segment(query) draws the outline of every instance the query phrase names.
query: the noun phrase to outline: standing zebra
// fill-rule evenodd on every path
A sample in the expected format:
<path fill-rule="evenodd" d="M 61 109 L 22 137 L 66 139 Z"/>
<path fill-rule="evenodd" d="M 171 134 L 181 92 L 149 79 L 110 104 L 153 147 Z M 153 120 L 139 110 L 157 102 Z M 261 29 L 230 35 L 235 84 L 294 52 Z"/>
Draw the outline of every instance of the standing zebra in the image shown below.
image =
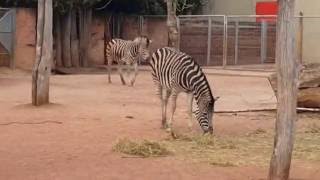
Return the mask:
<path fill-rule="evenodd" d="M 148 51 L 149 44 L 153 41 L 149 40 L 146 36 L 138 36 L 140 37 L 136 37 L 133 41 L 127 40 L 117 39 L 113 39 L 107 44 L 106 51 L 106 55 L 108 63 L 108 80 L 110 84 L 111 82 L 111 66 L 113 61 L 117 62 L 118 64 L 118 69 L 120 76 L 122 84 L 125 85 L 126 83 L 124 79 L 123 68 L 125 64 L 128 76 L 130 76 L 131 72 L 134 71 L 134 75 L 133 76 L 130 80 L 130 85 L 133 86 L 138 72 L 138 58 L 140 57 L 145 60 L 149 58 L 150 57 L 149 50 Z"/>
<path fill-rule="evenodd" d="M 192 57 L 175 49 L 166 47 L 157 50 L 152 56 L 150 63 L 152 70 L 152 77 L 158 89 L 162 105 L 162 124 L 163 128 L 167 128 L 167 131 L 173 133 L 172 126 L 173 117 L 176 107 L 176 103 L 177 97 L 180 92 L 186 92 L 188 95 L 189 114 L 190 118 L 188 122 L 190 129 L 192 125 L 192 109 L 193 99 L 194 97 L 197 105 L 195 116 L 205 134 L 206 133 L 213 133 L 212 120 L 212 115 L 213 115 L 215 99 L 214 99 L 208 82 L 205 75 L 198 64 L 194 61 Z M 172 104 L 171 109 L 171 116 L 169 120 L 166 119 L 167 107 L 169 96 Z"/>

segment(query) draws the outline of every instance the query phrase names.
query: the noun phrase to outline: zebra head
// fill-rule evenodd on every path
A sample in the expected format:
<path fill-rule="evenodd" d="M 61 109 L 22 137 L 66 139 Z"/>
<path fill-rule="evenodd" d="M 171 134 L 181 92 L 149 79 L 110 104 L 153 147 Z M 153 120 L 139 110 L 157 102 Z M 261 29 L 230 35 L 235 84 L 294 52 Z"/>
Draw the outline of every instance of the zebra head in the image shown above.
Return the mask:
<path fill-rule="evenodd" d="M 135 38 L 134 41 L 135 42 L 139 44 L 139 53 L 142 59 L 145 60 L 149 59 L 150 57 L 149 46 L 151 42 L 152 44 L 152 41 L 146 36 L 139 36 Z"/>
<path fill-rule="evenodd" d="M 212 122 L 214 107 L 214 98 L 213 101 L 206 102 L 205 104 L 200 105 L 195 112 L 194 112 L 197 119 L 201 128 L 205 134 L 209 133 L 212 134 L 213 132 L 213 126 Z"/>

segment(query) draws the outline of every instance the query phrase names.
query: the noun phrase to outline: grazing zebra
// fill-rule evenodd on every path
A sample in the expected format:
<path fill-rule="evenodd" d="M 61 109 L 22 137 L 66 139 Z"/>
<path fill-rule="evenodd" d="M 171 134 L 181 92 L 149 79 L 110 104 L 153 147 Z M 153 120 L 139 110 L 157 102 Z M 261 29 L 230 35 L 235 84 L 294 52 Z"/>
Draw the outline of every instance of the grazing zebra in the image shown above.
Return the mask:
<path fill-rule="evenodd" d="M 162 105 L 162 127 L 173 134 L 172 127 L 173 116 L 176 108 L 176 101 L 179 93 L 184 92 L 188 94 L 189 116 L 188 127 L 192 128 L 192 111 L 193 97 L 195 100 L 197 105 L 195 113 L 195 116 L 205 134 L 206 133 L 213 133 L 212 121 L 212 117 L 214 109 L 214 104 L 216 99 L 214 99 L 208 82 L 205 75 L 198 64 L 194 61 L 192 57 L 175 49 L 166 47 L 159 49 L 153 53 L 150 62 L 153 80 L 157 86 Z M 171 107 L 171 115 L 167 123 L 166 114 L 168 101 L 169 97 L 172 104 Z"/>
<path fill-rule="evenodd" d="M 149 40 L 146 36 L 138 36 L 140 37 L 136 37 L 133 41 L 127 40 L 117 39 L 113 39 L 107 44 L 106 51 L 106 55 L 108 62 L 108 79 L 110 84 L 111 82 L 111 66 L 113 61 L 117 62 L 118 64 L 118 69 L 120 76 L 122 84 L 125 85 L 126 83 L 124 79 L 123 66 L 126 66 L 126 68 L 128 76 L 134 71 L 134 75 L 133 76 L 130 80 L 130 85 L 133 86 L 138 72 L 138 58 L 140 57 L 145 60 L 149 58 L 150 57 L 149 50 L 148 51 L 149 44 L 153 41 Z"/>

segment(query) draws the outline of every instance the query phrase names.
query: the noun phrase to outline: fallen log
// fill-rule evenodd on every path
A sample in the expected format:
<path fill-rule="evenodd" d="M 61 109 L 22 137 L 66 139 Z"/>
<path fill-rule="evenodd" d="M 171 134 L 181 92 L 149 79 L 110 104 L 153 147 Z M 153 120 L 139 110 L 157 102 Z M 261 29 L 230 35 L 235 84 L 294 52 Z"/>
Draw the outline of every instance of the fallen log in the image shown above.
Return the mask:
<path fill-rule="evenodd" d="M 320 64 L 305 64 L 304 66 L 303 64 L 299 77 L 299 81 L 298 104 L 299 107 L 310 108 L 320 108 Z M 269 77 L 269 81 L 276 95 L 277 95 L 277 74 L 273 74 Z"/>

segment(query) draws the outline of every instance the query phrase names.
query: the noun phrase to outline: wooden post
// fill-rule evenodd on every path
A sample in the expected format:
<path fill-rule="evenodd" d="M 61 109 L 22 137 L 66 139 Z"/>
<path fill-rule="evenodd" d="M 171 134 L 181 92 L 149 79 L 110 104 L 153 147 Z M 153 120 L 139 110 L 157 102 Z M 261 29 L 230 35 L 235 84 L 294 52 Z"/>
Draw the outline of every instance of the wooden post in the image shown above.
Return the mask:
<path fill-rule="evenodd" d="M 235 24 L 235 51 L 234 49 L 235 53 L 234 65 L 238 65 L 239 51 L 239 21 L 236 21 Z"/>
<path fill-rule="evenodd" d="M 62 20 L 63 25 L 62 40 L 62 54 L 64 67 L 70 68 L 71 66 L 72 68 L 71 50 L 71 10 L 67 10 L 69 11 L 63 18 L 63 22 Z"/>
<path fill-rule="evenodd" d="M 279 9 L 277 31 L 277 43 L 276 58 L 278 82 L 277 81 L 278 89 L 278 105 L 277 109 L 276 132 L 274 142 L 274 149 L 270 164 L 269 176 L 269 180 L 287 180 L 289 177 L 290 167 L 292 154 L 294 141 L 294 134 L 295 122 L 297 119 L 297 114 L 296 110 L 297 106 L 297 91 L 298 73 L 295 40 L 294 10 L 295 0 L 279 0 Z"/>
<path fill-rule="evenodd" d="M 224 20 L 223 35 L 223 68 L 226 68 L 227 64 L 228 56 L 228 17 L 226 16 L 224 16 Z"/>
<path fill-rule="evenodd" d="M 210 16 L 208 18 L 208 32 L 207 39 L 208 37 L 207 42 L 207 66 L 211 65 L 210 64 L 211 56 L 211 50 L 212 34 L 212 20 Z"/>
<path fill-rule="evenodd" d="M 32 76 L 32 104 L 37 106 L 49 103 L 49 79 L 51 71 L 51 63 L 53 58 L 52 51 L 52 44 L 53 40 L 52 31 L 52 23 L 53 19 L 52 14 L 52 0 L 38 0 L 38 13 L 37 36 L 36 57 L 35 64 L 34 64 Z"/>
<path fill-rule="evenodd" d="M 55 13 L 54 14 L 54 31 L 55 43 L 55 47 L 56 53 L 55 51 L 56 66 L 59 67 L 63 67 L 62 54 L 62 37 L 61 22 L 61 18 L 58 12 L 57 12 Z"/>
<path fill-rule="evenodd" d="M 303 28 L 304 28 L 303 25 L 304 27 L 303 20 L 303 12 L 300 12 L 299 15 L 300 15 L 299 20 L 299 28 L 297 42 L 298 49 L 297 47 L 298 52 L 298 56 L 300 64 L 304 63 L 303 62 L 303 33 L 304 35 Z"/>
<path fill-rule="evenodd" d="M 167 4 L 167 17 L 168 35 L 168 46 L 177 48 L 179 49 L 179 38 L 177 21 L 176 12 L 177 0 L 165 0 Z"/>
<path fill-rule="evenodd" d="M 267 59 L 268 41 L 267 43 L 268 39 L 267 40 L 268 36 L 268 25 L 267 21 L 263 20 L 261 23 L 261 39 L 260 56 L 260 60 L 261 64 L 265 63 Z"/>

